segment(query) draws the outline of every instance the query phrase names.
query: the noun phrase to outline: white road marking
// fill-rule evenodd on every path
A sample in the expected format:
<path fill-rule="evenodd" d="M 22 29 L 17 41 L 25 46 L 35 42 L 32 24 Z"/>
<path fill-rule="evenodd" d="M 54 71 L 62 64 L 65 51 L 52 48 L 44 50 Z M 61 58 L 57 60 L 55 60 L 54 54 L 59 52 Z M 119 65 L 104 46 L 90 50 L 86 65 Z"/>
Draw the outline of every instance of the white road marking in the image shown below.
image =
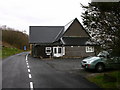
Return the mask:
<path fill-rule="evenodd" d="M 30 68 L 28 62 L 28 53 L 25 58 L 28 70 L 28 73 L 30 73 L 30 69 L 28 68 Z M 30 82 L 30 90 L 33 90 L 33 82 Z M 30 74 L 28 74 L 30 79 L 32 78 L 32 75 Z"/>
<path fill-rule="evenodd" d="M 30 82 L 30 89 L 33 90 L 33 82 Z"/>
<path fill-rule="evenodd" d="M 26 56 L 26 61 L 27 59 L 27 54 Z"/>
<path fill-rule="evenodd" d="M 29 74 L 29 78 L 32 78 L 31 74 Z"/>
<path fill-rule="evenodd" d="M 28 72 L 30 72 L 30 69 L 28 69 Z"/>
<path fill-rule="evenodd" d="M 29 65 L 28 62 L 25 64 Z"/>
<path fill-rule="evenodd" d="M 26 56 L 26 60 L 28 60 L 28 53 Z"/>
<path fill-rule="evenodd" d="M 27 67 L 28 68 L 30 68 L 28 64 Z"/>

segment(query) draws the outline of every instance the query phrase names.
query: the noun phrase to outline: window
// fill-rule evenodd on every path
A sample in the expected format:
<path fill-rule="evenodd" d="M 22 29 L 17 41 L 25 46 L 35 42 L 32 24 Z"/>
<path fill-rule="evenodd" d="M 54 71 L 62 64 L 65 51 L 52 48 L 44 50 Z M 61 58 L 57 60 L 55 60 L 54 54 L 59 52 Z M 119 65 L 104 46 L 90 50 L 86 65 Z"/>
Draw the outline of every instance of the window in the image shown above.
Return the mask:
<path fill-rule="evenodd" d="M 92 46 L 86 46 L 86 52 L 94 52 L 94 47 Z"/>
<path fill-rule="evenodd" d="M 46 47 L 46 53 L 49 53 L 50 55 L 51 51 L 51 47 Z"/>
<path fill-rule="evenodd" d="M 64 55 L 65 55 L 65 47 L 61 47 L 57 46 L 59 47 L 53 47 L 53 56 L 56 57 L 60 57 Z"/>
<path fill-rule="evenodd" d="M 59 47 L 58 49 L 58 53 L 62 53 L 62 48 Z"/>
<path fill-rule="evenodd" d="M 54 53 L 57 54 L 57 53 L 61 54 L 62 52 L 62 47 L 54 47 Z"/>
<path fill-rule="evenodd" d="M 56 55 L 57 51 L 57 48 L 54 48 L 54 52 Z"/>

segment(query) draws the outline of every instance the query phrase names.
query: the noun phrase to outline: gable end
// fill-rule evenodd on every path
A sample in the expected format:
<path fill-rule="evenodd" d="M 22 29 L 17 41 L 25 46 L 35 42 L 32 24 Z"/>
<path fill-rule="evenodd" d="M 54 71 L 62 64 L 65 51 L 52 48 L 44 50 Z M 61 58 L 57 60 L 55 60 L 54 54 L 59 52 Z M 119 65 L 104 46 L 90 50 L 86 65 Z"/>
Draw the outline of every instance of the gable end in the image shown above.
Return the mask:
<path fill-rule="evenodd" d="M 90 35 L 88 33 L 81 24 L 78 20 L 76 17 L 72 23 L 64 33 L 63 37 L 90 37 Z"/>

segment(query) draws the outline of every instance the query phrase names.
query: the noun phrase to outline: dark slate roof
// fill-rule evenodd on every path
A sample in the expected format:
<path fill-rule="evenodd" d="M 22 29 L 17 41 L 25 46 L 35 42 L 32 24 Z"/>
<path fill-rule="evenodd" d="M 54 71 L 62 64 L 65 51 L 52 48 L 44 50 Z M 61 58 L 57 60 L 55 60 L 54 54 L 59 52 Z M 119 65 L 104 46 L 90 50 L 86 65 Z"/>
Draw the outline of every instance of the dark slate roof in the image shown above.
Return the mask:
<path fill-rule="evenodd" d="M 64 26 L 30 26 L 30 32 L 29 43 L 52 43 L 56 41 L 60 38 L 59 35 L 63 33 L 62 32 L 64 28 Z"/>
<path fill-rule="evenodd" d="M 64 26 L 30 26 L 30 31 L 29 29 L 30 33 L 29 38 L 29 43 L 41 44 L 42 45 L 51 44 L 49 45 L 54 44 L 52 45 L 56 44 L 55 45 L 59 44 L 68 45 L 86 45 L 86 43 L 88 39 L 88 37 L 83 37 L 85 38 L 79 37 L 81 38 L 77 37 L 76 38 L 74 37 L 75 38 L 71 37 L 66 37 L 62 38 L 62 37 L 64 34 L 76 19 L 77 20 L 79 19 L 76 18 Z M 79 25 L 83 26 L 81 24 Z M 60 43 L 57 42 L 61 41 L 60 42 Z M 80 23 L 79 21 L 78 22 Z"/>
<path fill-rule="evenodd" d="M 80 38 L 76 37 L 63 37 L 61 40 L 61 41 L 63 45 L 72 46 L 83 46 L 87 45 L 87 42 L 89 38 L 87 37 L 78 37 Z"/>

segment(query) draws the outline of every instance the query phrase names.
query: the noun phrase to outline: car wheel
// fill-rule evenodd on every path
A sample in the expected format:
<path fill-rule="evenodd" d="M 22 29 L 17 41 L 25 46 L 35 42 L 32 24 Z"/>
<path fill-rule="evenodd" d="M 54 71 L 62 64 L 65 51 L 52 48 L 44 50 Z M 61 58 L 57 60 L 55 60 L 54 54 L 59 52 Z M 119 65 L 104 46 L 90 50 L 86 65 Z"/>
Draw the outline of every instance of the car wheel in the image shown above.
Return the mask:
<path fill-rule="evenodd" d="M 95 69 L 96 69 L 97 72 L 101 72 L 104 71 L 104 65 L 102 64 L 97 64 Z"/>

